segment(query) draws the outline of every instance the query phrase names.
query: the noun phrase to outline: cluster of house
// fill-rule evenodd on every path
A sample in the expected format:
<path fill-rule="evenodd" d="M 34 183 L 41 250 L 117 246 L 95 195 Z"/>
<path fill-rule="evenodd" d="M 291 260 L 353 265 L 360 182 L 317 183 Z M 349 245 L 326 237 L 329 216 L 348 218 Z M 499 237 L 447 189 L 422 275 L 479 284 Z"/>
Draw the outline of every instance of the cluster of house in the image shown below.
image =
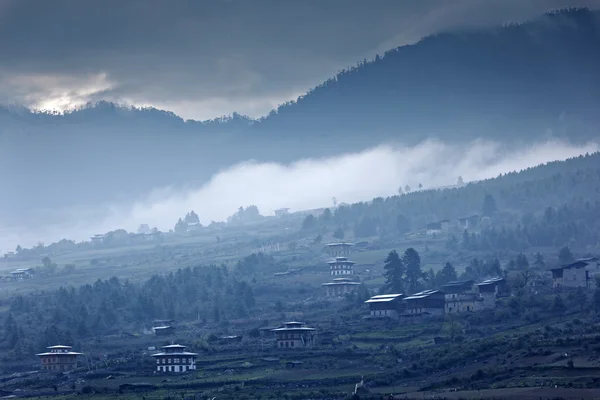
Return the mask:
<path fill-rule="evenodd" d="M 438 290 L 428 290 L 410 295 L 400 294 L 389 294 L 373 296 L 365 302 L 369 307 L 369 314 L 366 319 L 376 319 L 389 318 L 399 320 L 406 320 L 418 317 L 433 316 L 441 316 L 445 314 L 453 314 L 478 311 L 495 307 L 497 298 L 509 295 L 509 288 L 504 278 L 492 278 L 479 283 L 470 280 L 450 282 L 444 285 Z"/>
<path fill-rule="evenodd" d="M 167 373 L 180 373 L 196 370 L 196 360 L 199 354 L 186 351 L 187 346 L 176 344 L 161 346 L 161 351 L 151 355 L 156 361 L 156 372 Z M 268 331 L 275 334 L 277 349 L 289 349 L 311 347 L 315 343 L 316 329 L 307 326 L 303 323 L 292 321 L 275 328 L 268 328 Z M 41 362 L 41 368 L 46 371 L 61 372 L 71 371 L 77 367 L 77 359 L 82 353 L 72 351 L 72 347 L 64 345 L 49 346 L 46 352 L 37 354 Z M 241 341 L 241 336 L 223 336 L 221 341 L 236 342 Z"/>

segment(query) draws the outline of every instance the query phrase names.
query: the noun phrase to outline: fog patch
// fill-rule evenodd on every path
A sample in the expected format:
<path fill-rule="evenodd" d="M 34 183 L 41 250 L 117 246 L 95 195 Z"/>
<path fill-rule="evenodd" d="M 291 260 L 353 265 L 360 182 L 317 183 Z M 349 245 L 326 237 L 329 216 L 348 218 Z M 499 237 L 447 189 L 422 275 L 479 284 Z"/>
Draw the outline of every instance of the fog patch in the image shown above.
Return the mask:
<path fill-rule="evenodd" d="M 203 224 L 224 220 L 242 206 L 257 205 L 263 215 L 271 215 L 276 208 L 287 207 L 294 211 L 333 206 L 333 197 L 339 202 L 351 203 L 370 200 L 375 197 L 395 195 L 400 187 L 410 186 L 411 190 L 424 189 L 453 185 L 461 175 L 465 182 L 495 177 L 502 173 L 516 171 L 551 161 L 560 160 L 600 150 L 598 144 L 572 145 L 557 139 L 527 146 L 508 146 L 488 141 L 479 140 L 467 145 L 456 145 L 429 140 L 413 147 L 386 145 L 357 153 L 322 159 L 307 159 L 288 164 L 247 162 L 235 165 L 216 174 L 206 183 L 200 187 L 158 189 L 133 204 L 98 205 L 94 210 L 72 210 L 65 214 L 64 223 L 59 226 L 44 226 L 43 222 L 36 228 L 15 228 L 0 230 L 0 251 L 12 250 L 18 245 L 29 247 L 40 241 L 47 244 L 65 238 L 79 241 L 88 239 L 91 235 L 119 228 L 134 232 L 140 224 L 145 223 L 164 231 L 172 229 L 177 219 L 193 209 L 199 216 Z"/>

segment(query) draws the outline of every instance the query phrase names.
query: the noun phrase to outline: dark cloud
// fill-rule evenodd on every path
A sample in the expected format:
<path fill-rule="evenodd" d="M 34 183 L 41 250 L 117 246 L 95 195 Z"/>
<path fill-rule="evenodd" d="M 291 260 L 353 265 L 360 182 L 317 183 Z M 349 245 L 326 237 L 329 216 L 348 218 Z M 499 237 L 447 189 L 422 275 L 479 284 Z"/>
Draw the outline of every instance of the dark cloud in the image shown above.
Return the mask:
<path fill-rule="evenodd" d="M 237 111 L 256 115 L 264 113 L 277 104 L 294 97 L 335 73 L 339 69 L 392 47 L 412 42 L 425 35 L 449 28 L 495 24 L 526 19 L 554 8 L 570 6 L 600 7 L 600 0 L 437 0 L 404 1 L 398 0 L 348 1 L 344 0 L 176 0 L 58 0 L 54 1 L 22 0 L 0 0 L 0 102 L 18 102 L 38 107 L 64 107 L 100 98 L 168 108 L 187 116 L 202 118 Z"/>

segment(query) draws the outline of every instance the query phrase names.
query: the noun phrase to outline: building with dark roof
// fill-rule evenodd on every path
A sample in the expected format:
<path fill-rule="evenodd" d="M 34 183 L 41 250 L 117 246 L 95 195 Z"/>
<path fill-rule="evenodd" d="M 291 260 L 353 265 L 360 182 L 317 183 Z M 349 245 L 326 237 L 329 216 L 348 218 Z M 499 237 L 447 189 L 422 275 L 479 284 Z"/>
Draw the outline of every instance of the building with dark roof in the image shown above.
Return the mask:
<path fill-rule="evenodd" d="M 467 280 L 465 281 L 453 281 L 447 283 L 440 288 L 445 294 L 445 313 L 449 314 L 478 311 L 481 308 L 483 300 L 479 294 L 474 291 L 474 280 Z"/>
<path fill-rule="evenodd" d="M 439 316 L 444 314 L 445 304 L 445 293 L 439 290 L 427 290 L 413 294 L 403 299 L 406 304 L 406 314 L 412 315 L 433 316 Z"/>
<path fill-rule="evenodd" d="M 77 357 L 83 353 L 80 353 L 71 351 L 73 347 L 62 345 L 55 345 L 47 348 L 47 352 L 36 354 L 40 359 L 43 370 L 59 372 L 64 372 L 72 370 L 77 367 Z"/>
<path fill-rule="evenodd" d="M 291 321 L 283 324 L 283 326 L 273 329 L 276 337 L 277 348 L 284 349 L 309 347 L 313 346 L 316 333 L 316 329 L 307 326 L 302 322 Z"/>
<path fill-rule="evenodd" d="M 370 312 L 368 318 L 371 319 L 376 319 L 385 318 L 398 319 L 400 315 L 404 312 L 405 304 L 402 300 L 404 298 L 404 294 L 386 294 L 384 295 L 379 295 L 373 296 L 365 302 L 369 307 Z"/>
<path fill-rule="evenodd" d="M 459 228 L 464 229 L 475 229 L 479 227 L 480 223 L 480 216 L 475 214 L 475 215 L 468 216 L 460 218 L 458 218 L 458 224 Z"/>
<path fill-rule="evenodd" d="M 157 326 L 152 328 L 156 336 L 167 336 L 171 335 L 175 333 L 175 329 L 174 327 L 169 325 L 164 325 L 166 326 Z"/>
<path fill-rule="evenodd" d="M 551 269 L 553 284 L 553 288 L 557 289 L 566 288 L 589 288 L 590 284 L 590 271 L 587 270 L 588 262 L 580 260 L 563 266 Z"/>
<path fill-rule="evenodd" d="M 476 284 L 477 290 L 482 299 L 481 308 L 495 308 L 496 304 L 496 300 L 498 297 L 502 297 L 507 295 L 511 292 L 505 279 L 500 277 L 488 279 Z"/>
<path fill-rule="evenodd" d="M 177 344 L 173 344 L 161 347 L 163 351 L 152 355 L 156 360 L 157 367 L 156 371 L 161 372 L 171 372 L 178 373 L 196 370 L 196 360 L 198 353 L 188 352 L 184 349 L 188 347 Z"/>

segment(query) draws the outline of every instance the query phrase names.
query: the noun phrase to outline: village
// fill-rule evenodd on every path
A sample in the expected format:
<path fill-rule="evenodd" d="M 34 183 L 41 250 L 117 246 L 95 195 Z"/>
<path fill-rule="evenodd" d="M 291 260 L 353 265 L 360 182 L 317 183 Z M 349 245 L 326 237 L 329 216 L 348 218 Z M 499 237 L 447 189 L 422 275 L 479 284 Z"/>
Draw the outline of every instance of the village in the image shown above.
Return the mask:
<path fill-rule="evenodd" d="M 433 367 L 416 363 L 420 351 L 434 352 L 441 346 L 463 346 L 459 340 L 491 340 L 504 332 L 513 332 L 517 337 L 521 318 L 510 318 L 518 302 L 548 302 L 559 297 L 569 302 L 573 294 L 583 291 L 588 299 L 596 289 L 596 279 L 599 274 L 598 258 L 590 255 L 562 264 L 551 262 L 544 268 L 505 269 L 479 273 L 480 278 L 460 278 L 433 285 L 423 277 L 420 290 L 396 292 L 386 285 L 384 258 L 390 248 L 380 249 L 380 242 L 338 240 L 322 243 L 313 239 L 295 240 L 287 243 L 277 236 L 252 246 L 258 251 L 247 257 L 260 259 L 285 254 L 289 261 L 246 276 L 261 283 L 259 291 L 273 293 L 268 299 L 275 307 L 258 309 L 254 316 L 219 321 L 218 317 L 175 320 L 165 313 L 117 334 L 50 342 L 43 351 L 30 352 L 31 346 L 18 349 L 18 362 L 12 362 L 14 374 L 0 382 L 0 393 L 28 397 L 46 394 L 133 392 L 164 393 L 183 388 L 193 388 L 207 394 L 239 389 L 239 385 L 257 385 L 267 391 L 276 384 L 294 392 L 297 378 L 302 376 L 303 390 L 322 387 L 329 380 L 319 377 L 323 370 L 342 377 L 335 389 L 368 397 L 368 393 L 402 393 L 427 384 L 435 376 L 416 382 Z M 112 252 L 115 248 L 127 255 L 127 247 L 120 247 L 120 240 L 136 246 L 161 251 L 174 240 L 202 240 L 208 230 L 192 224 L 182 233 L 95 234 L 84 247 L 85 251 Z M 460 232 L 477 232 L 490 223 L 489 218 L 472 215 L 465 218 L 428 223 L 424 230 L 406 233 L 402 247 L 416 246 L 431 260 L 427 247 L 438 248 Z M 17 268 L 8 271 L 3 280 L 5 287 L 34 288 L 38 281 L 54 280 L 62 287 L 78 270 L 72 267 L 60 269 L 46 256 L 40 267 L 19 266 L 19 255 L 10 254 L 4 258 Z M 228 249 L 229 265 L 226 269 L 233 274 L 241 274 L 239 244 L 220 231 L 212 248 Z M 264 226 L 274 226 L 278 231 L 291 222 L 308 218 L 309 213 L 291 214 L 284 208 L 265 220 Z M 404 386 L 396 386 L 386 381 L 399 372 Z M 94 261 L 90 267 L 111 266 L 111 261 Z M 567 347 L 559 345 L 553 351 L 566 351 Z"/>
<path fill-rule="evenodd" d="M 439 288 L 409 294 L 395 293 L 374 295 L 364 302 L 369 312 L 361 317 L 367 329 L 377 329 L 377 321 L 403 325 L 416 323 L 425 320 L 432 324 L 442 324 L 445 316 L 461 315 L 496 309 L 498 300 L 511 297 L 511 289 L 505 277 L 497 276 L 477 282 L 470 280 L 448 282 Z M 303 322 L 285 321 L 278 326 L 263 326 L 258 329 L 262 347 L 270 346 L 274 349 L 285 352 L 331 345 L 331 335 Z M 332 281 L 322 283 L 323 295 L 328 299 L 338 299 L 353 294 L 361 284 L 354 270 L 355 261 L 350 260 L 354 243 L 340 242 L 325 245 L 324 251 L 331 259 L 327 264 Z M 154 374 L 178 374 L 196 371 L 199 353 L 187 351 L 188 346 L 170 341 L 168 345 L 147 347 L 147 356 L 155 360 Z M 551 290 L 557 293 L 566 290 L 581 288 L 586 289 L 595 288 L 595 277 L 598 273 L 598 257 L 588 257 L 563 266 L 549 269 L 552 275 Z M 38 355 L 40 362 L 40 368 L 45 371 L 65 373 L 87 367 L 80 361 L 86 354 L 72 350 L 71 345 L 57 343 Z M 159 339 L 169 341 L 177 336 L 175 322 L 171 320 L 158 320 L 153 323 L 152 332 Z M 243 338 L 240 334 L 214 338 L 222 345 L 239 347 Z M 32 279 L 33 275 L 28 269 L 17 269 L 12 274 L 14 280 Z M 530 289 L 540 290 L 539 286 Z"/>

